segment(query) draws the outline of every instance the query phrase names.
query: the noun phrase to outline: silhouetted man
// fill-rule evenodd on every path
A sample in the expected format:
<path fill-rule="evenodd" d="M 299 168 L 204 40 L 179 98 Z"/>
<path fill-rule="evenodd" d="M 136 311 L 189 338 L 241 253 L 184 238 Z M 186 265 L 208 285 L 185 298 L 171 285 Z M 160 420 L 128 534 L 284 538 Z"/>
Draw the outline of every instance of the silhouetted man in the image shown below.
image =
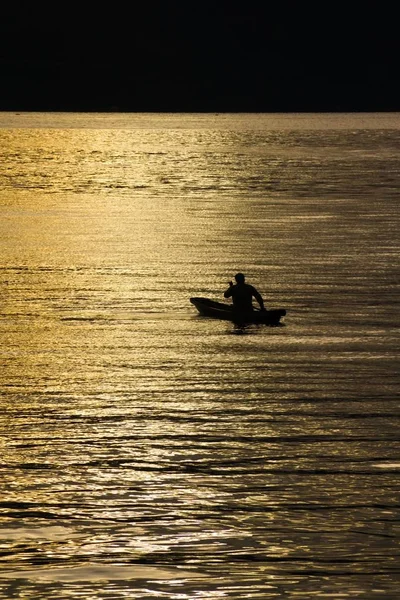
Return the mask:
<path fill-rule="evenodd" d="M 232 297 L 234 309 L 239 312 L 244 313 L 253 311 L 252 297 L 254 297 L 260 306 L 261 310 L 265 310 L 263 299 L 259 292 L 252 285 L 245 283 L 245 276 L 241 273 L 235 274 L 236 285 L 231 281 L 228 288 L 224 293 L 224 297 L 227 298 Z"/>

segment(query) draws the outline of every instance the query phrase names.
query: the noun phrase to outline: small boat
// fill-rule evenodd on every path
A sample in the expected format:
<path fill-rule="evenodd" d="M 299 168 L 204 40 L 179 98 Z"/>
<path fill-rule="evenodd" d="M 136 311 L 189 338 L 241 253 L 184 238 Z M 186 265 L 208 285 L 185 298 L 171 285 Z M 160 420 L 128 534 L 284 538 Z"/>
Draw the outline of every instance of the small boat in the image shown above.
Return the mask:
<path fill-rule="evenodd" d="M 218 302 L 206 298 L 198 297 L 193 297 L 189 300 L 197 309 L 199 313 L 203 316 L 232 321 L 238 323 L 258 323 L 271 325 L 275 325 L 279 324 L 281 317 L 286 315 L 286 309 L 275 309 L 262 311 L 258 309 L 254 309 L 251 313 L 239 313 L 235 311 L 232 305 Z"/>

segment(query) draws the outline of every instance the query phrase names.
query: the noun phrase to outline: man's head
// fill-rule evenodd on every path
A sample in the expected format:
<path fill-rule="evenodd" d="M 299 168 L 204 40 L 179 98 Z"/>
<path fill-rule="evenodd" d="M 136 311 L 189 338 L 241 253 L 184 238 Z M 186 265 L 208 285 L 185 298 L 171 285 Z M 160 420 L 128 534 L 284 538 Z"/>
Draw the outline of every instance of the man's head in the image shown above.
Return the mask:
<path fill-rule="evenodd" d="M 243 273 L 238 273 L 235 275 L 235 279 L 238 284 L 241 284 L 245 282 L 245 277 Z"/>

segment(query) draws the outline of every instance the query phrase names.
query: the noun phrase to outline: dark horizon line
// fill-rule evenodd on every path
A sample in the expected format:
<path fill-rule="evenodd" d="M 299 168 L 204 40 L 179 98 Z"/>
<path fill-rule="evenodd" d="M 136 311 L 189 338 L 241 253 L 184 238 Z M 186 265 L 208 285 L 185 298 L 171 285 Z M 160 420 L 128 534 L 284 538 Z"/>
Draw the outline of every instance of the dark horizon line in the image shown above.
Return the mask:
<path fill-rule="evenodd" d="M 232 107 L 173 107 L 169 106 L 153 107 L 147 107 L 143 106 L 137 107 L 105 106 L 32 106 L 0 106 L 0 112 L 19 113 L 39 113 L 43 112 L 84 113 L 160 113 L 227 114 L 284 114 L 297 113 L 301 114 L 314 113 L 318 114 L 337 113 L 400 113 L 400 109 L 392 106 L 369 106 L 360 108 L 352 106 L 328 107 L 318 107 L 314 106 L 306 107 Z"/>
<path fill-rule="evenodd" d="M 51 108 L 47 107 L 35 108 L 2 108 L 0 105 L 0 113 L 88 113 L 97 113 L 146 114 L 157 114 L 161 113 L 170 114 L 211 114 L 215 115 L 232 114 L 344 114 L 393 113 L 391 114 L 400 113 L 400 110 L 396 108 L 333 108 L 295 108 L 290 109 L 246 108 L 240 109 L 228 108 L 224 109 L 200 108 L 143 108 L 94 107 L 90 108 L 84 107 L 55 107 Z"/>

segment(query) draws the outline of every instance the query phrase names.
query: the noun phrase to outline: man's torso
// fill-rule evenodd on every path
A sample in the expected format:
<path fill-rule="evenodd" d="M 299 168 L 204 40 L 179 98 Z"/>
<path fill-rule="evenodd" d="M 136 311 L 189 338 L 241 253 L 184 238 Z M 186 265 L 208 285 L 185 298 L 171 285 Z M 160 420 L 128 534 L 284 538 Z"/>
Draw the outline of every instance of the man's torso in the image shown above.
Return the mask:
<path fill-rule="evenodd" d="M 232 297 L 233 303 L 235 308 L 239 310 L 248 311 L 253 310 L 252 300 L 254 289 L 251 285 L 245 283 L 243 284 L 239 284 L 234 286 L 232 290 Z"/>

